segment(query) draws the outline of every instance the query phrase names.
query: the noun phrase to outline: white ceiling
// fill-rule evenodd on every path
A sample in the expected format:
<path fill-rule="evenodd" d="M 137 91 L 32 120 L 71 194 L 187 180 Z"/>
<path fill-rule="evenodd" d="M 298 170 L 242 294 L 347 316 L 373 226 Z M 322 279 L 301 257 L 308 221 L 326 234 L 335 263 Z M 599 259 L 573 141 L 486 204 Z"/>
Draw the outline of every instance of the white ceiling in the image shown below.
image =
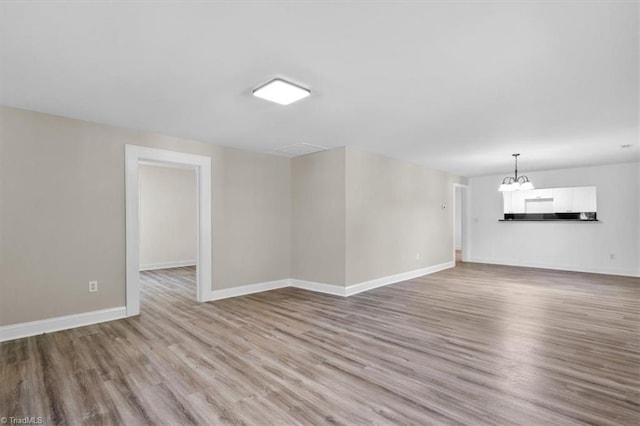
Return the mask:
<path fill-rule="evenodd" d="M 218 3 L 196 2 L 3 2 L 1 8 L 0 104 L 264 152 L 301 142 L 328 147 L 350 146 L 428 165 L 433 168 L 469 176 L 511 171 L 513 152 L 520 152 L 521 171 L 638 160 L 639 17 L 638 2 L 404 2 Z M 285 107 L 252 97 L 251 89 L 276 76 L 287 77 L 312 89 L 311 97 Z M 621 144 L 633 144 L 632 149 L 620 149 Z"/>

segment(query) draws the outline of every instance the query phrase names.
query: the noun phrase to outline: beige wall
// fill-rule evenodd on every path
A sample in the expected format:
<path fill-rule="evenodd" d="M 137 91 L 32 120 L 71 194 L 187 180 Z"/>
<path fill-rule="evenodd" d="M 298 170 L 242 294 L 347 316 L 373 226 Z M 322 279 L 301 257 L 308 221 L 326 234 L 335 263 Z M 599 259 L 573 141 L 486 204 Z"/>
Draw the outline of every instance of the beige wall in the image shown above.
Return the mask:
<path fill-rule="evenodd" d="M 124 144 L 134 144 L 212 157 L 213 223 L 213 290 L 290 278 L 344 286 L 429 266 L 452 260 L 452 183 L 462 180 L 424 167 L 350 149 L 336 149 L 292 160 L 145 132 L 129 130 L 16 109 L 0 107 L 0 326 L 115 307 L 125 306 Z M 99 280 L 99 292 L 89 294 L 87 286 L 89 280 Z M 448 207 L 444 212 L 440 207 L 445 202 Z"/>
<path fill-rule="evenodd" d="M 0 325 L 5 325 L 114 307 L 125 306 L 124 144 L 134 144 L 212 157 L 213 219 L 213 289 L 219 289 L 291 277 L 291 167 L 289 159 L 254 153 L 150 133 L 118 128 L 5 107 L 0 107 Z M 89 280 L 99 280 L 99 292 L 88 293 Z"/>
<path fill-rule="evenodd" d="M 293 255 L 293 278 L 320 283 L 345 286 L 453 261 L 453 220 L 452 215 L 453 183 L 466 183 L 464 179 L 418 165 L 348 148 L 341 148 L 296 158 L 292 161 Z"/>
<path fill-rule="evenodd" d="M 444 263 L 453 260 L 453 219 L 452 215 L 453 183 L 467 183 L 464 179 L 418 165 L 374 154 L 351 149 L 346 149 L 346 286 L 374 279 Z"/>
<path fill-rule="evenodd" d="M 197 244 L 197 214 L 198 210 L 197 193 L 197 181 L 195 169 L 144 165 L 140 165 L 138 174 L 139 180 L 140 252 L 139 254 L 141 270 L 179 265 L 196 264 Z"/>
<path fill-rule="evenodd" d="M 345 280 L 345 148 L 341 148 L 295 158 L 292 161 L 292 203 L 293 219 L 292 268 L 293 278 L 309 281 L 344 286 Z"/>

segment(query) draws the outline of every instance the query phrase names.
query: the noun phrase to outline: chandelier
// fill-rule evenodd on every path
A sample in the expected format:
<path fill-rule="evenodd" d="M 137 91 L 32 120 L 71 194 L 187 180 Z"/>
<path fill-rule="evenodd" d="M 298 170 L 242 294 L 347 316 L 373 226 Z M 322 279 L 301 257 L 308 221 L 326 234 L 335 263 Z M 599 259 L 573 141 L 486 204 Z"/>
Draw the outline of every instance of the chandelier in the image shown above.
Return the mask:
<path fill-rule="evenodd" d="M 534 185 L 530 182 L 528 177 L 523 175 L 518 176 L 517 161 L 519 155 L 521 155 L 517 153 L 512 155 L 515 160 L 515 176 L 511 177 L 512 176 L 505 177 L 499 187 L 499 191 L 504 192 L 522 190 L 529 190 L 534 189 Z"/>

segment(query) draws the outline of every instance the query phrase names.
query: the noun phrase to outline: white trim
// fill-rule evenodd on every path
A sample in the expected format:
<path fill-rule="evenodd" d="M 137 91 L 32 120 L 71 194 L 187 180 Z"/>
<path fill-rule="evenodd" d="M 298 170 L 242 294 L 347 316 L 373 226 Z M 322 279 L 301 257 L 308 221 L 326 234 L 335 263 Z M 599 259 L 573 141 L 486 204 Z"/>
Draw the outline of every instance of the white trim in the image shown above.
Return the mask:
<path fill-rule="evenodd" d="M 209 300 L 212 301 L 235 297 L 266 291 L 282 288 L 291 287 L 291 279 L 284 279 L 275 281 L 259 283 L 224 289 L 212 291 Z"/>
<path fill-rule="evenodd" d="M 455 266 L 456 252 L 456 214 L 458 207 L 456 201 L 456 189 L 461 187 L 462 193 L 462 199 L 463 209 L 461 218 L 462 224 L 461 223 L 462 237 L 461 241 L 462 245 L 462 260 L 467 262 L 468 253 L 470 253 L 469 246 L 470 239 L 469 238 L 470 225 L 469 218 L 470 217 L 469 212 L 469 192 L 470 188 L 469 185 L 453 183 L 453 206 L 452 210 L 453 220 L 453 241 L 452 239 L 453 248 L 452 259 Z"/>
<path fill-rule="evenodd" d="M 571 272 L 578 272 L 599 274 L 634 277 L 640 277 L 640 270 L 613 268 L 604 268 L 584 267 L 568 265 L 554 264 L 531 262 L 504 261 L 493 259 L 485 259 L 473 258 L 468 260 L 468 262 L 495 265 L 521 267 L 530 268 L 546 269 Z"/>
<path fill-rule="evenodd" d="M 133 145 L 125 145 L 125 180 L 126 196 L 125 200 L 126 240 L 126 300 L 127 316 L 134 316 L 140 313 L 139 274 L 139 203 L 138 168 L 141 162 L 145 164 L 152 162 L 166 165 L 195 166 L 197 178 L 198 192 L 198 239 L 197 262 L 197 299 L 200 303 L 211 299 L 212 277 L 212 225 L 211 216 L 212 206 L 211 157 L 183 153 Z"/>
<path fill-rule="evenodd" d="M 337 296 L 346 297 L 376 288 L 416 278 L 454 267 L 456 262 L 451 261 L 415 270 L 379 278 L 345 287 L 339 285 L 315 282 L 297 279 L 286 279 L 275 281 L 260 283 L 213 291 L 211 301 L 241 296 L 276 289 L 290 287 L 326 294 Z"/>
<path fill-rule="evenodd" d="M 296 279 L 291 279 L 292 287 L 298 288 L 311 291 L 316 292 L 338 296 L 346 297 L 346 287 L 332 284 L 321 283 L 302 280 Z"/>
<path fill-rule="evenodd" d="M 389 285 L 409 280 L 451 268 L 455 267 L 455 260 L 415 270 L 383 277 L 363 282 L 344 287 L 338 285 L 314 282 L 296 279 L 291 279 L 291 286 L 293 287 L 321 293 L 345 297 L 351 296 L 362 292 Z"/>
<path fill-rule="evenodd" d="M 454 267 L 454 261 L 384 277 L 360 283 L 345 287 L 337 285 L 313 282 L 296 279 L 285 279 L 248 285 L 226 289 L 210 291 L 207 300 L 212 301 L 241 296 L 266 291 L 290 287 L 337 296 L 346 297 L 376 288 L 405 281 Z M 129 316 L 129 307 L 119 307 L 30 322 L 4 326 L 0 326 L 0 342 L 46 333 L 68 329 L 120 319 Z"/>
<path fill-rule="evenodd" d="M 377 288 L 417 278 L 455 267 L 455 260 L 428 267 L 363 282 L 345 287 L 296 279 L 286 279 L 248 285 L 226 289 L 211 291 L 208 300 L 213 301 L 277 289 L 291 287 L 327 294 L 346 297 Z M 124 318 L 128 316 L 128 308 L 123 306 L 95 311 L 5 326 L 0 326 L 0 342 L 47 333 L 85 326 Z M 501 262 L 484 259 L 471 259 L 470 262 L 521 267 L 539 268 L 575 272 L 595 273 L 636 277 L 640 277 L 640 271 L 609 269 L 583 268 L 576 268 L 564 265 L 535 264 L 527 263 Z"/>
<path fill-rule="evenodd" d="M 197 260 L 184 260 L 182 261 L 164 262 L 160 263 L 156 263 L 141 265 L 140 266 L 139 270 L 142 271 L 155 270 L 162 269 L 175 268 L 180 267 L 193 266 L 197 265 Z"/>
<path fill-rule="evenodd" d="M 190 164 L 184 164 L 170 163 L 155 161 L 140 160 L 139 165 L 154 167 L 165 168 L 175 169 L 194 170 L 197 168 Z"/>
<path fill-rule="evenodd" d="M 397 283 L 409 280 L 434 273 L 455 267 L 455 260 L 431 266 L 415 270 L 392 275 L 371 280 L 352 285 L 346 287 L 346 296 L 349 296 L 380 287 Z"/>
<path fill-rule="evenodd" d="M 127 309 L 123 305 L 122 307 L 112 308 L 58 317 L 35 321 L 4 326 L 0 326 L 0 342 L 12 340 L 31 336 L 74 328 L 125 318 L 127 315 Z"/>

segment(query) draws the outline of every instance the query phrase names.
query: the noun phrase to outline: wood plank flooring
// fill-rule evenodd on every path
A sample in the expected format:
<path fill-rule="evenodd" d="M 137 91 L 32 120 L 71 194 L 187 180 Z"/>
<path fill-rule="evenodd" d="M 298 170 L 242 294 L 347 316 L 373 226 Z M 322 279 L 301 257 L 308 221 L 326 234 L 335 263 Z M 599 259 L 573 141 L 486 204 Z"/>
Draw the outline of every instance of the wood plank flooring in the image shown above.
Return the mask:
<path fill-rule="evenodd" d="M 575 424 L 640 425 L 640 279 L 461 263 L 453 269 L 346 298 L 334 297 L 292 288 L 203 304 L 196 303 L 193 267 L 143 273 L 142 310 L 138 317 L 3 343 L 0 350 L 0 417 L 42 416 L 47 424 L 255 424 L 433 424 L 570 425 Z"/>

